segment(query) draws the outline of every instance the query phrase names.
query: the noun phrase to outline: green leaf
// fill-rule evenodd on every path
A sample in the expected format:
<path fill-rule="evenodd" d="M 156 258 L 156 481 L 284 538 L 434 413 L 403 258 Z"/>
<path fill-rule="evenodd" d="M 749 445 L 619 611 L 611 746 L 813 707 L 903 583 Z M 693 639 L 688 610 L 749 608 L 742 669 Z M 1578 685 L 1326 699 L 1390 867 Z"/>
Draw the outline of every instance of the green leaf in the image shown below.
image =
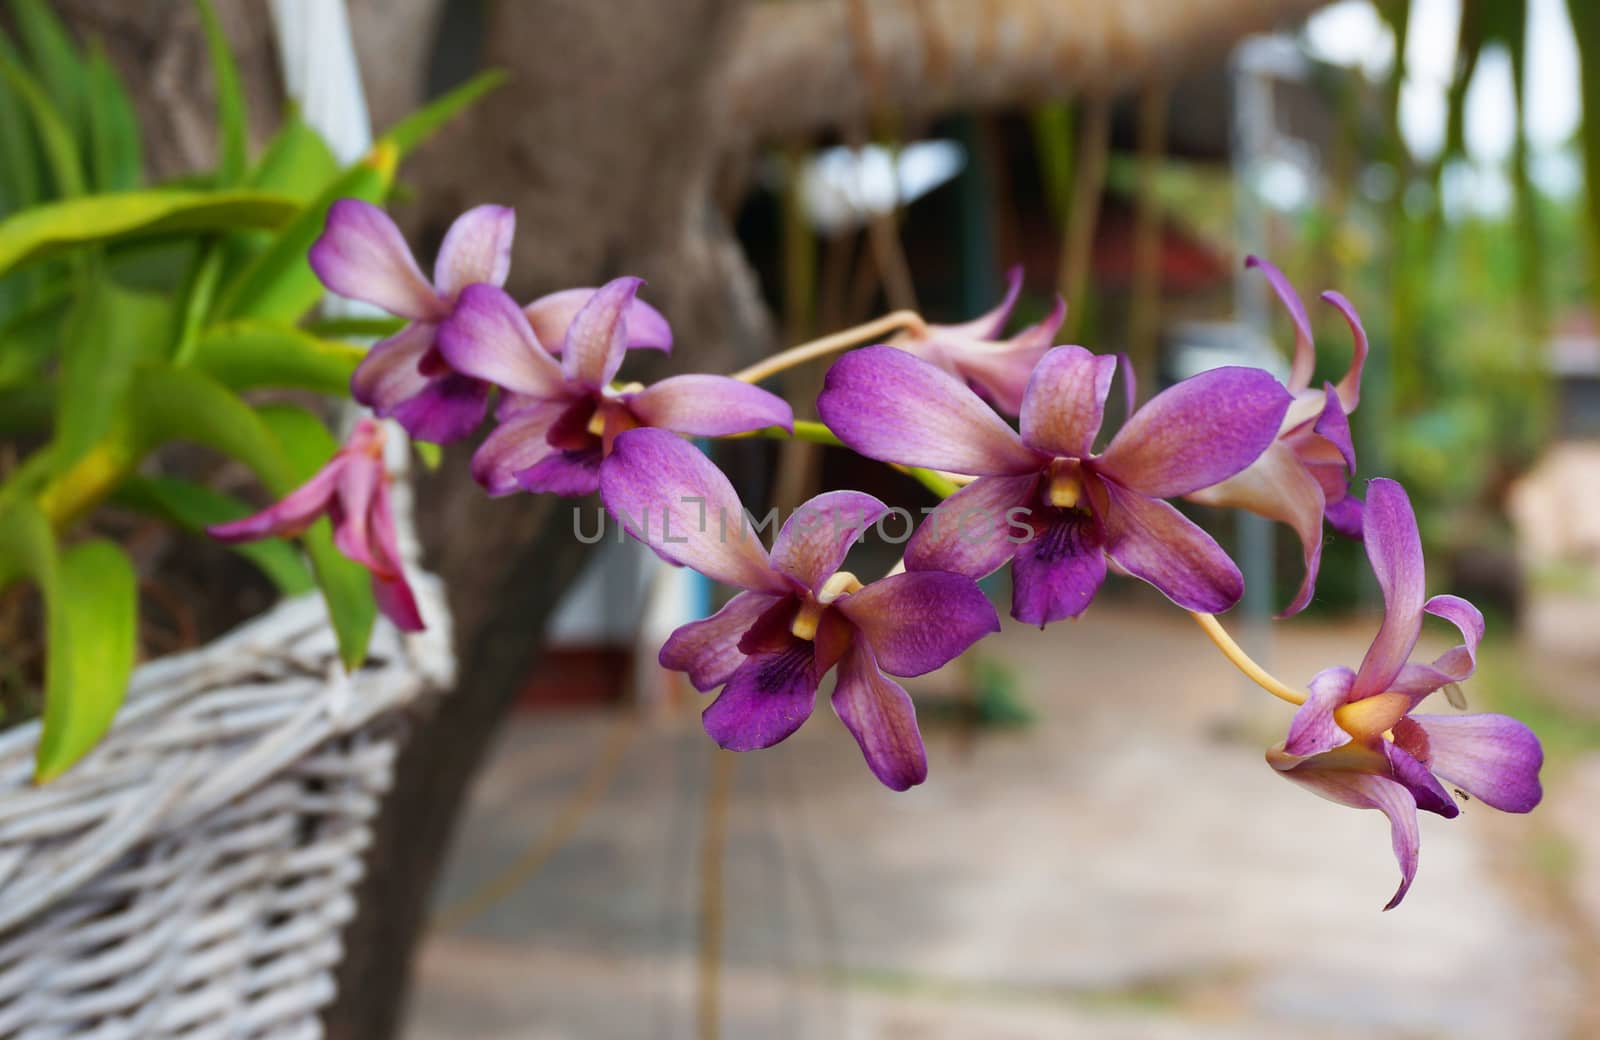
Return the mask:
<path fill-rule="evenodd" d="M 307 253 L 323 229 L 329 207 L 340 198 L 359 198 L 373 203 L 381 200 L 392 181 L 397 155 L 394 149 L 380 142 L 366 158 L 349 168 L 281 230 L 268 247 L 228 281 L 220 295 L 217 313 L 224 318 L 260 318 L 294 322 L 319 301 L 324 291 L 307 261 Z"/>
<path fill-rule="evenodd" d="M 86 70 L 71 35 L 43 0 L 10 0 L 11 13 L 40 83 L 59 107 L 66 124 L 75 135 L 87 123 Z"/>
<path fill-rule="evenodd" d="M 217 450 L 248 465 L 274 496 L 284 495 L 296 485 L 295 474 L 278 441 L 254 409 L 238 396 L 203 372 L 156 362 L 134 371 L 128 396 L 128 435 L 134 451 L 141 455 L 171 440 L 187 441 Z"/>
<path fill-rule="evenodd" d="M 94 540 L 79 544 L 58 557 L 55 593 L 48 609 L 47 679 L 42 732 L 36 758 L 35 779 L 42 784 L 62 774 L 100 741 L 111 725 L 125 697 L 136 654 L 137 606 L 137 578 L 129 559 L 119 547 L 106 540 Z"/>
<path fill-rule="evenodd" d="M 322 337 L 360 339 L 380 339 L 392 336 L 402 330 L 408 323 L 407 319 L 399 318 L 328 318 L 308 322 L 304 327 L 313 334 Z"/>
<path fill-rule="evenodd" d="M 363 567 L 339 553 L 333 544 L 331 527 L 326 519 L 315 524 L 301 537 L 325 599 L 340 649 L 341 658 L 347 670 L 354 671 L 365 658 L 377 611 L 370 576 Z M 337 444 L 319 419 L 302 409 L 284 406 L 268 406 L 261 409 L 261 418 L 277 436 L 299 481 L 307 479 L 337 451 Z"/>
<path fill-rule="evenodd" d="M 60 279 L 35 296 L 39 298 L 28 307 L 10 317 L 0 328 L 0 389 L 30 383 L 42 378 L 44 366 L 49 362 L 60 339 L 62 325 L 69 312 L 70 280 Z"/>
<path fill-rule="evenodd" d="M 111 426 L 134 369 L 142 362 L 159 357 L 168 336 L 169 306 L 160 296 L 124 290 L 91 264 L 76 278 L 77 300 L 62 337 L 58 395 L 59 409 L 54 450 L 61 465 L 77 458 Z"/>
<path fill-rule="evenodd" d="M 55 183 L 56 193 L 64 198 L 84 194 L 83 168 L 79 150 L 70 125 L 59 109 L 51 102 L 49 93 L 17 63 L 8 56 L 0 56 L 0 72 L 27 110 L 44 148 L 44 154 Z"/>
<path fill-rule="evenodd" d="M 206 527 L 242 518 L 254 512 L 246 503 L 201 485 L 173 477 L 147 477 L 133 476 L 124 483 L 112 499 L 117 503 L 161 518 L 184 529 L 203 534 Z M 316 586 L 301 554 L 288 542 L 279 538 L 256 542 L 235 544 L 228 546 L 258 567 L 285 596 L 299 595 Z"/>
<path fill-rule="evenodd" d="M 313 201 L 340 172 L 339 164 L 324 139 L 304 121 L 297 111 L 291 111 L 276 134 L 269 142 L 248 180 L 250 186 L 259 190 L 275 193 L 306 203 Z"/>
<path fill-rule="evenodd" d="M 414 440 L 410 443 L 414 451 L 428 471 L 436 471 L 442 463 L 442 449 L 440 445 L 434 443 Z"/>
<path fill-rule="evenodd" d="M 191 363 L 234 391 L 259 387 L 299 388 L 340 397 L 348 397 L 350 376 L 365 355 L 365 350 L 347 343 L 321 339 L 291 325 L 278 322 L 247 319 L 211 325 L 199 337 Z"/>
<path fill-rule="evenodd" d="M 54 536 L 46 518 L 32 503 L 21 499 L 0 512 L 0 589 L 23 577 L 33 580 L 45 600 L 47 619 L 46 691 L 43 726 L 36 758 L 36 779 L 42 783 L 60 775 L 100 740 L 124 699 L 136 652 L 137 580 L 130 561 L 120 548 L 102 539 L 86 542 L 58 555 Z"/>
<path fill-rule="evenodd" d="M 0 216 L 33 205 L 41 196 L 39 159 L 32 135 L 28 132 L 26 110 L 18 94 L 5 77 L 0 75 Z M 16 64 L 18 57 L 4 33 L 0 31 L 0 60 Z"/>
<path fill-rule="evenodd" d="M 403 154 L 408 153 L 439 130 L 442 126 L 490 91 L 504 84 L 509 76 L 502 70 L 494 69 L 483 72 L 396 123 L 383 136 Z"/>
<path fill-rule="evenodd" d="M 91 196 L 43 205 L 24 211 L 0 224 L 0 275 L 25 263 L 82 245 L 196 231 L 227 231 L 242 228 L 279 228 L 290 224 L 302 208 L 291 198 L 249 190 L 219 191 L 156 190 Z"/>
<path fill-rule="evenodd" d="M 245 102 L 238 70 L 229 43 L 210 0 L 195 0 L 206 39 L 215 81 L 219 146 L 217 182 L 220 186 L 229 187 L 239 184 L 244 177 L 248 163 L 248 126 Z"/>
<path fill-rule="evenodd" d="M 125 86 L 97 42 L 92 48 L 88 64 L 90 164 L 96 191 L 102 193 L 134 190 L 143 180 L 142 146 L 139 126 Z"/>

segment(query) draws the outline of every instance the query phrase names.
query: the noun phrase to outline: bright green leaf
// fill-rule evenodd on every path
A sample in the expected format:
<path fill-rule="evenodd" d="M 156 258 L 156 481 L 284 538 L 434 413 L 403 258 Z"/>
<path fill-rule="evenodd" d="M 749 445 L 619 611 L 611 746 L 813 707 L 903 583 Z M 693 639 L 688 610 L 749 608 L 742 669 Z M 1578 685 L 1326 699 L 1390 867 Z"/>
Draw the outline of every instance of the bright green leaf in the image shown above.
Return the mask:
<path fill-rule="evenodd" d="M 198 484 L 172 477 L 134 477 L 125 482 L 114 497 L 115 502 L 156 516 L 190 531 L 203 533 L 206 527 L 239 519 L 252 513 L 253 509 L 242 501 Z M 234 544 L 228 547 L 256 565 L 285 596 L 298 595 L 315 587 L 311 574 L 298 551 L 289 543 L 279 538 L 264 541 Z"/>
<path fill-rule="evenodd" d="M 327 318 L 308 322 L 304 327 L 313 334 L 321 337 L 359 339 L 381 339 L 395 335 L 407 325 L 408 321 L 402 318 Z"/>
<path fill-rule="evenodd" d="M 206 39 L 215 82 L 219 144 L 218 185 L 228 188 L 240 183 L 245 174 L 248 162 L 248 127 L 245 101 L 238 70 L 227 38 L 210 0 L 195 0 Z"/>
<path fill-rule="evenodd" d="M 304 121 L 297 111 L 291 111 L 274 137 L 269 142 L 247 181 L 250 187 L 283 195 L 304 203 L 312 202 L 340 172 L 339 164 L 324 139 Z"/>
<path fill-rule="evenodd" d="M 273 495 L 282 496 L 298 483 L 279 443 L 254 409 L 231 391 L 201 371 L 151 363 L 134 372 L 128 397 L 129 434 L 134 452 L 143 454 L 169 441 L 182 440 L 211 448 L 247 464 Z"/>
<path fill-rule="evenodd" d="M 436 471 L 442 463 L 442 448 L 436 443 L 412 440 L 411 444 L 414 451 L 428 471 Z"/>
<path fill-rule="evenodd" d="M 69 32 L 43 0 L 10 0 L 11 13 L 37 79 L 58 107 L 70 132 L 80 138 L 87 121 L 86 72 L 83 61 Z"/>
<path fill-rule="evenodd" d="M 91 264 L 77 278 L 77 298 L 60 343 L 59 410 L 54 450 L 59 464 L 73 461 L 111 427 L 134 369 L 142 362 L 159 357 L 168 336 L 169 306 L 162 297 L 122 289 Z"/>
<path fill-rule="evenodd" d="M 29 131 L 26 110 L 20 98 L 8 80 L 0 75 L 0 216 L 32 205 L 39 200 L 41 193 L 38 156 L 33 137 Z M 0 32 L 0 60 L 15 64 L 19 59 L 4 32 Z"/>
<path fill-rule="evenodd" d="M 93 196 L 39 206 L 18 214 L 0 224 L 0 275 L 23 263 L 89 243 L 105 242 L 193 231 L 226 231 L 242 228 L 278 228 L 289 224 L 302 209 L 293 199 L 249 190 L 227 191 L 187 191 L 155 190 Z"/>
<path fill-rule="evenodd" d="M 228 281 L 220 296 L 217 313 L 224 318 L 260 318 L 291 322 L 298 320 L 320 299 L 324 291 L 307 261 L 307 253 L 323 229 L 328 209 L 337 199 L 353 197 L 372 202 L 380 202 L 392 181 L 397 156 L 394 149 L 380 142 L 367 157 L 347 170 L 314 201 L 300 210 L 299 215 L 279 232 L 268 247 Z"/>
<path fill-rule="evenodd" d="M 35 764 L 36 781 L 44 783 L 60 775 L 92 748 L 108 731 L 124 698 L 135 659 L 137 638 L 137 578 L 127 555 L 110 541 L 94 540 L 77 545 L 58 556 L 55 593 L 48 607 L 47 680 L 42 731 Z"/>
<path fill-rule="evenodd" d="M 351 375 L 366 351 L 351 344 L 319 338 L 293 326 L 278 322 L 247 319 L 211 325 L 199 336 L 191 363 L 231 389 L 240 390 L 257 387 L 301 388 L 336 396 L 347 396 Z"/>

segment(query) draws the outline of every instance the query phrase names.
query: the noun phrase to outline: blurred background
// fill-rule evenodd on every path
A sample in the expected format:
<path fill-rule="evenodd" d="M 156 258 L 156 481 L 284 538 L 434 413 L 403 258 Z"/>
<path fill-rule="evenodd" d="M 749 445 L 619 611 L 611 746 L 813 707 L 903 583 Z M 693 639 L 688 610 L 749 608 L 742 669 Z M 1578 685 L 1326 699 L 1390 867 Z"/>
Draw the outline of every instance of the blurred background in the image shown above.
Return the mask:
<path fill-rule="evenodd" d="M 1287 375 L 1292 331 L 1246 254 L 1270 257 L 1302 291 L 1317 334 L 1317 382 L 1349 366 L 1349 330 L 1315 294 L 1335 288 L 1353 300 L 1373 341 L 1355 431 L 1362 477 L 1395 476 L 1411 490 L 1429 554 L 1430 591 L 1467 595 L 1491 618 L 1472 704 L 1519 715 L 1546 743 L 1546 803 L 1532 817 L 1425 818 L 1419 883 L 1397 912 L 1378 913 L 1396 880 L 1383 818 L 1327 804 L 1272 775 L 1260 752 L 1282 738 L 1289 712 L 1240 679 L 1181 614 L 1137 582 L 1113 582 L 1083 620 L 1041 632 L 1011 625 L 953 666 L 913 684 L 932 764 L 929 783 L 899 796 L 880 789 L 826 709 L 785 746 L 755 755 L 719 753 L 697 724 L 702 698 L 653 662 L 665 633 L 715 606 L 717 591 L 596 530 L 596 502 L 484 500 L 454 448 L 417 497 L 431 567 L 449 581 L 462 669 L 459 688 L 417 719 L 380 832 L 329 1031 L 336 1037 L 475 1040 L 574 1037 L 1592 1037 L 1600 1029 L 1600 667 L 1600 330 L 1593 273 L 1600 223 L 1586 187 L 1600 171 L 1600 8 L 1590 0 L 766 0 L 349 0 L 348 23 L 372 120 L 380 127 L 488 66 L 511 79 L 404 168 L 394 210 L 428 257 L 454 214 L 485 201 L 516 206 L 520 228 L 509 288 L 520 298 L 631 272 L 675 325 L 677 349 L 626 374 L 732 370 L 774 350 L 900 307 L 956 322 L 993 307 L 1014 264 L 1026 273 L 1013 330 L 1044 315 L 1058 292 L 1071 306 L 1059 340 L 1131 355 L 1144 394 L 1216 364 L 1258 364 Z M 1381 606 L 1360 545 L 1329 533 L 1316 600 L 1300 619 L 1271 622 L 1301 580 L 1299 546 L 1281 526 L 1194 508 L 1244 568 L 1250 593 L 1229 621 L 1259 660 L 1292 683 L 1365 653 Z M 157 176 L 209 162 L 211 113 L 200 38 L 188 4 L 61 0 L 56 6 L 82 40 L 97 39 L 132 86 Z M 914 510 L 932 501 L 913 482 L 833 448 L 744 443 L 719 455 L 749 503 L 792 506 L 822 488 L 856 486 Z M 218 2 L 257 113 L 270 126 L 286 92 L 268 26 L 297 0 Z M 825 365 L 787 373 L 783 389 L 805 414 Z M 881 574 L 898 550 L 867 544 L 853 570 Z"/>

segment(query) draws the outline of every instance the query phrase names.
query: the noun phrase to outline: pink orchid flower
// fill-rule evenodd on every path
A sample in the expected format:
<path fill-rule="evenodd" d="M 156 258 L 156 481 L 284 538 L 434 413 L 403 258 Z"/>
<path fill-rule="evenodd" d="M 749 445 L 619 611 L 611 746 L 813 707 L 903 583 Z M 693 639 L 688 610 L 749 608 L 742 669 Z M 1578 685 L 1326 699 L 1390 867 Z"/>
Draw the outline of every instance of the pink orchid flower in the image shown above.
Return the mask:
<path fill-rule="evenodd" d="M 1066 315 L 1066 303 L 1058 296 L 1050 313 L 1041 321 L 1023 329 L 1007 340 L 999 339 L 1023 286 L 1023 271 L 1019 265 L 1008 272 L 1008 290 L 1000 305 L 986 314 L 969 322 L 952 325 L 927 324 L 923 331 L 906 331 L 888 342 L 963 380 L 1004 415 L 1016 416 L 1021 408 L 1025 388 L 1035 366 L 1049 349 Z"/>
<path fill-rule="evenodd" d="M 274 505 L 248 518 L 209 527 L 207 532 L 219 540 L 232 543 L 299 535 L 324 514 L 332 519 L 335 545 L 344 555 L 364 566 L 371 574 L 375 598 L 382 613 L 403 631 L 421 631 L 424 627 L 414 596 L 404 575 L 390 500 L 390 479 L 383 462 L 384 429 L 371 418 L 358 423 L 343 447 L 307 482 Z"/>
<path fill-rule="evenodd" d="M 379 416 L 396 420 L 416 439 L 442 443 L 468 436 L 484 420 L 490 388 L 487 384 L 452 370 L 436 347 L 438 327 L 453 314 L 463 289 L 472 285 L 503 286 L 509 271 L 516 216 L 510 208 L 487 205 L 468 210 L 451 225 L 439 250 L 431 283 L 424 277 L 397 226 L 382 209 L 357 199 L 342 199 L 330 206 L 324 231 L 309 251 L 309 264 L 329 291 L 372 304 L 411 323 L 373 347 L 352 376 L 352 395 Z M 567 325 L 595 290 L 574 288 L 543 297 L 527 306 L 526 315 L 545 343 L 560 343 Z M 629 346 L 671 350 L 671 331 L 664 318 L 645 302 L 631 302 Z"/>
<path fill-rule="evenodd" d="M 695 373 L 668 378 L 649 386 L 612 386 L 627 348 L 640 279 L 625 276 L 591 293 L 566 324 L 558 364 L 525 314 L 505 293 L 489 285 L 469 286 L 462 294 L 454 314 L 439 330 L 439 348 L 454 370 L 503 390 L 497 414 L 500 423 L 473 455 L 473 476 L 494 496 L 519 490 L 574 496 L 592 493 L 598 488 L 600 467 L 621 432 L 638 427 L 658 427 L 693 436 L 720 436 L 777 426 L 793 431 L 793 409 L 773 394 L 728 377 Z"/>
<path fill-rule="evenodd" d="M 1513 813 L 1529 813 L 1542 799 L 1539 771 L 1544 757 L 1537 737 L 1524 724 L 1500 714 L 1414 715 L 1413 710 L 1431 693 L 1472 676 L 1485 621 L 1470 602 L 1448 594 L 1425 599 L 1424 561 L 1416 520 L 1405 490 L 1393 480 L 1373 479 L 1365 509 L 1365 547 L 1385 599 L 1386 617 L 1356 672 L 1341 666 L 1320 671 L 1308 685 L 1310 697 L 1294 716 L 1285 741 L 1267 752 L 1268 762 L 1284 776 L 1341 805 L 1381 810 L 1390 820 L 1393 847 L 1403 878 L 1386 910 L 1398 905 L 1411 885 L 1418 864 L 1418 808 L 1452 819 L 1460 810 L 1441 780 L 1494 808 Z M 1409 662 L 1427 613 L 1456 624 L 1464 641 L 1428 665 Z"/>
<path fill-rule="evenodd" d="M 614 455 L 601 472 L 601 499 L 623 527 L 664 559 L 743 590 L 714 616 L 677 628 L 659 653 L 662 666 L 685 672 L 698 690 L 723 690 L 703 714 L 703 726 L 721 747 L 742 751 L 769 747 L 787 738 L 810 717 L 821 680 L 837 665 L 838 675 L 831 702 L 835 712 L 856 739 L 872 773 L 889 788 L 902 791 L 925 780 L 928 761 L 910 696 L 888 676 L 917 676 L 941 667 L 1000 626 L 995 611 L 972 579 L 944 572 L 898 573 L 864 585 L 841 567 L 852 544 L 889 510 L 875 497 L 852 491 L 825 493 L 806 502 L 783 524 L 769 553 L 756 537 L 736 492 L 721 471 L 689 443 L 662 430 L 636 429 L 619 435 Z"/>
<path fill-rule="evenodd" d="M 1295 396 L 1274 443 L 1250 466 L 1222 483 L 1188 494 L 1190 500 L 1209 505 L 1239 508 L 1291 525 L 1301 541 L 1305 573 L 1298 592 L 1280 617 L 1295 615 L 1308 604 L 1314 593 L 1323 545 L 1322 527 L 1324 514 L 1335 529 L 1351 537 L 1361 537 L 1362 503 L 1349 493 L 1349 482 L 1357 466 L 1348 418 L 1359 403 L 1361 376 L 1369 345 L 1358 314 L 1346 298 L 1334 291 L 1324 292 L 1321 297 L 1340 311 L 1354 336 L 1355 349 L 1349 369 L 1338 384 L 1326 384 L 1322 390 L 1309 387 L 1314 365 L 1314 348 L 1308 318 L 1299 298 L 1285 277 L 1271 264 L 1252 255 L 1245 263 L 1261 270 L 1291 316 L 1296 332 L 1296 349 L 1287 388 Z"/>

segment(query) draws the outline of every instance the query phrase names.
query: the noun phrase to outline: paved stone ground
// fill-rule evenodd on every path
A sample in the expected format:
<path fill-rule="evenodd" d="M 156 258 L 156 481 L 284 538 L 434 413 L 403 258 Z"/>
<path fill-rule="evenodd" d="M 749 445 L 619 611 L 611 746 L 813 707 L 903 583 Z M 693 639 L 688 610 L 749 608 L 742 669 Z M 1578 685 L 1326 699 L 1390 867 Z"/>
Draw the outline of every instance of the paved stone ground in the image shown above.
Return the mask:
<path fill-rule="evenodd" d="M 1333 806 L 1274 776 L 1260 755 L 1286 724 L 1290 709 L 1246 688 L 1185 617 L 1142 607 L 1099 605 L 1082 621 L 1041 632 L 1014 626 L 983 646 L 1017 666 L 1038 721 L 1028 729 L 969 735 L 930 723 L 931 781 L 904 796 L 877 787 L 845 731 L 824 707 L 800 735 L 776 750 L 736 758 L 723 886 L 722 1035 L 729 1038 L 1225 1040 L 1260 1038 L 1560 1038 L 1597 1035 L 1584 1017 L 1600 990 L 1584 909 L 1600 929 L 1600 884 L 1557 899 L 1524 856 L 1535 826 L 1588 830 L 1600 784 L 1600 758 L 1575 769 L 1571 793 L 1552 780 L 1553 822 L 1504 817 L 1470 803 L 1456 822 L 1424 817 L 1421 876 L 1400 910 L 1380 913 L 1397 880 L 1382 816 Z M 635 724 L 601 713 L 524 718 L 509 730 L 479 790 L 439 899 L 449 908 L 515 861 L 550 828 L 619 730 L 635 725 L 620 773 L 567 844 L 531 880 L 482 914 L 432 937 L 424 952 L 410 1040 L 530 1040 L 694 1037 L 703 822 L 713 751 L 693 717 Z M 1327 663 L 1358 663 L 1373 626 L 1304 623 L 1278 627 L 1273 669 L 1300 682 Z"/>

